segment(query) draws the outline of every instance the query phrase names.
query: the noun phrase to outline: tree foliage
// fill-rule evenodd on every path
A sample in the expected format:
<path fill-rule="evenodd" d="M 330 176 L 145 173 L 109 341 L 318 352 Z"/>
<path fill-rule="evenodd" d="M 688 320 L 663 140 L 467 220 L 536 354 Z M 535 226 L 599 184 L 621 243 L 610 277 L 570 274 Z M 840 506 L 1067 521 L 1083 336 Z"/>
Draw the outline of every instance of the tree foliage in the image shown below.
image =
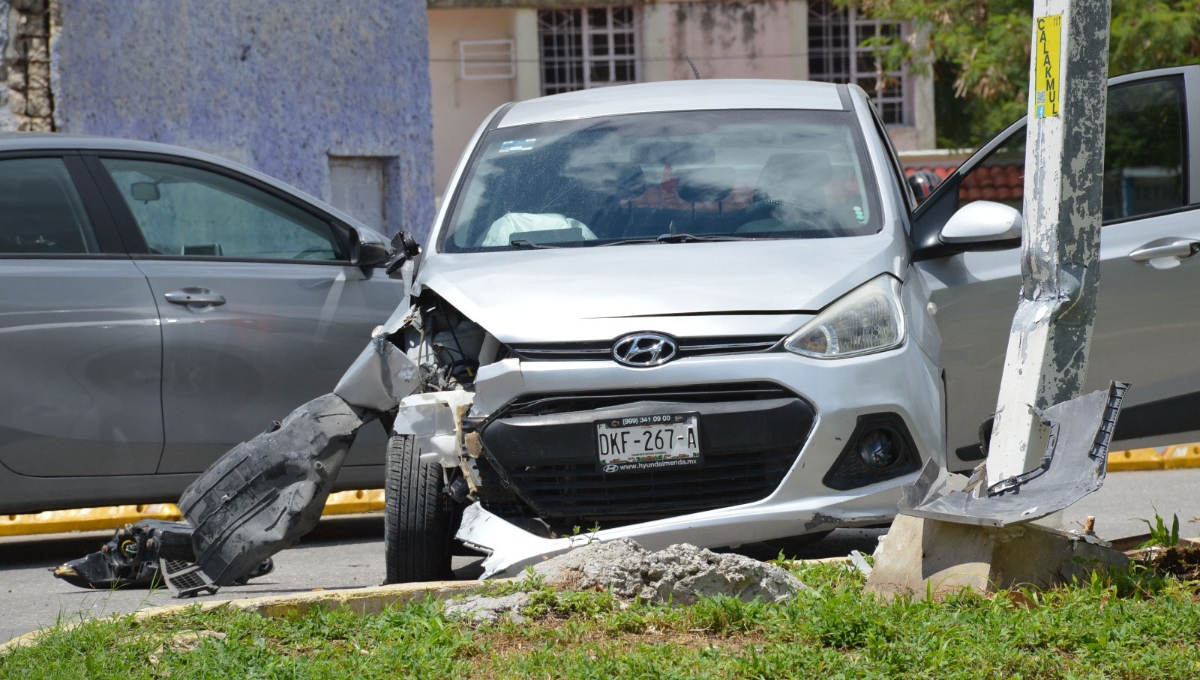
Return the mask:
<path fill-rule="evenodd" d="M 875 38 L 874 44 L 890 69 L 906 62 L 911 72 L 933 72 L 936 90 L 938 135 L 940 146 L 970 147 L 982 142 L 1026 113 L 1031 36 L 1032 4 L 1031 0 L 836 0 L 845 7 L 853 4 L 869 17 L 913 22 L 914 34 L 900 38 Z M 1195 0 L 1112 0 L 1109 73 L 1115 75 L 1162 67 L 1200 63 L 1200 7 Z"/>

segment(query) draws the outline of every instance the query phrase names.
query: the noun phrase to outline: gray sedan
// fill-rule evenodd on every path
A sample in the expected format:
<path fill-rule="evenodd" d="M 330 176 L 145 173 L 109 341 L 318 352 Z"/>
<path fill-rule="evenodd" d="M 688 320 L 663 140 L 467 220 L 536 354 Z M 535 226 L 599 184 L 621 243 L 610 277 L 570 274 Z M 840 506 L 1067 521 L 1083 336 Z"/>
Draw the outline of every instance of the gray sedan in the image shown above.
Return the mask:
<path fill-rule="evenodd" d="M 0 417 L 0 512 L 11 513 L 109 504 L 175 500 L 196 475 L 236 443 L 251 438 L 303 401 L 329 391 L 378 323 L 404 300 L 403 283 L 388 278 L 380 267 L 389 252 L 385 237 L 324 203 L 257 172 L 211 156 L 174 147 L 123 140 L 58 135 L 0 134 Z M 381 487 L 386 432 L 376 425 L 363 430 L 338 480 L 340 488 Z"/>

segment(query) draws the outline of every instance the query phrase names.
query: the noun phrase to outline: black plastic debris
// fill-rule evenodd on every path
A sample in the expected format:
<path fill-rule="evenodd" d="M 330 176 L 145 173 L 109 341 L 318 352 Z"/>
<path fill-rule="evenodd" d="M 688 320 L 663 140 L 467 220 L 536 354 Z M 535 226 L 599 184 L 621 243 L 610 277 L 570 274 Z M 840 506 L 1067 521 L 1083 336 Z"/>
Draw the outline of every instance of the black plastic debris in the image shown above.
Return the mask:
<path fill-rule="evenodd" d="M 164 582 L 177 596 L 188 597 L 265 575 L 274 568 L 270 556 L 291 546 L 317 525 L 338 473 L 359 428 L 375 414 L 356 408 L 332 393 L 306 403 L 264 433 L 231 449 L 191 484 L 178 503 L 186 522 L 146 521 L 120 528 L 102 549 L 54 569 L 55 576 L 82 588 L 146 587 Z"/>
<path fill-rule="evenodd" d="M 311 401 L 292 412 L 276 427 L 230 450 L 200 476 L 181 496 L 178 506 L 187 521 L 195 527 L 192 539 L 196 563 L 215 586 L 231 585 L 270 556 L 291 546 L 317 525 L 334 482 L 359 428 L 369 419 L 363 409 L 356 408 L 332 393 Z"/>

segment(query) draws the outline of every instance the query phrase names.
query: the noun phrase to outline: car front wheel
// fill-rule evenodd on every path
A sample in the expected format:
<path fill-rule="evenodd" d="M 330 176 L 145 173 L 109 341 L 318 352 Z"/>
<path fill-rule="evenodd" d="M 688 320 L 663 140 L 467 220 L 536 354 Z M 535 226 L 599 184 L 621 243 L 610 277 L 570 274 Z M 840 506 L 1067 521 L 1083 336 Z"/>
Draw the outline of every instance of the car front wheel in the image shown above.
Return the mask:
<path fill-rule="evenodd" d="M 439 580 L 452 577 L 451 562 L 456 513 L 454 502 L 442 492 L 443 482 L 441 466 L 434 464 L 422 464 L 414 436 L 397 434 L 389 439 L 386 464 L 385 512 L 385 558 L 387 583 L 397 583 Z"/>

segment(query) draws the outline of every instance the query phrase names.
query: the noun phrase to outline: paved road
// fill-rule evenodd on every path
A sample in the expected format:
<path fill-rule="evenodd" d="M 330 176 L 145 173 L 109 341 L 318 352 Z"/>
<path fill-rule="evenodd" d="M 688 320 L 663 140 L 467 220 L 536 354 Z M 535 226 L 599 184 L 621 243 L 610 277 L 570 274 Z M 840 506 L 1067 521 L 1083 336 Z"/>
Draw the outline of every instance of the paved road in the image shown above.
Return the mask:
<path fill-rule="evenodd" d="M 103 592 L 79 590 L 53 578 L 48 569 L 94 549 L 108 537 L 108 531 L 37 538 L 0 538 L 0 641 L 54 623 L 59 616 L 69 620 L 85 616 L 100 616 L 177 602 L 166 592 L 129 591 Z M 382 520 L 378 515 L 327 519 L 299 545 L 276 556 L 276 572 L 244 587 L 222 589 L 217 599 L 376 585 L 383 581 Z M 1179 513 L 1183 536 L 1200 535 L 1200 523 L 1188 522 L 1200 513 L 1200 470 L 1127 472 L 1110 475 L 1104 487 L 1064 513 L 1068 527 L 1090 515 L 1097 516 L 1097 532 L 1106 539 L 1144 533 L 1145 527 L 1136 519 L 1153 517 L 1155 505 L 1161 514 Z M 839 530 L 821 542 L 796 551 L 796 556 L 806 558 L 843 555 L 854 549 L 870 552 L 882 530 Z M 477 558 L 456 558 L 457 576 L 470 579 L 478 574 Z M 761 545 L 745 546 L 742 551 L 762 559 L 775 556 L 775 548 Z"/>

